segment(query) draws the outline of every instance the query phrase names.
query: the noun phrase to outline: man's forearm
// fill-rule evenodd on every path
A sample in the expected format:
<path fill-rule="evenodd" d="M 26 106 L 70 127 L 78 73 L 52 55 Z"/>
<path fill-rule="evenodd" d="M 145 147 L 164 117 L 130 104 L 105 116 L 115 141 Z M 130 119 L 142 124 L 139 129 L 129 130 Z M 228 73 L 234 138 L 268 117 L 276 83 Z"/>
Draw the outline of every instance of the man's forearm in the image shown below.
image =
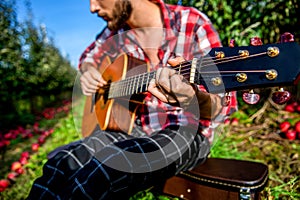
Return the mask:
<path fill-rule="evenodd" d="M 199 110 L 200 118 L 203 119 L 214 119 L 219 114 L 222 109 L 221 97 L 220 96 L 216 94 L 212 94 L 204 92 L 202 92 L 197 89 L 196 89 L 194 98 L 193 99 L 190 104 L 190 106 L 189 111 L 190 109 L 193 113 L 194 112 L 198 109 L 192 109 L 196 107 L 193 106 L 199 106 Z"/>

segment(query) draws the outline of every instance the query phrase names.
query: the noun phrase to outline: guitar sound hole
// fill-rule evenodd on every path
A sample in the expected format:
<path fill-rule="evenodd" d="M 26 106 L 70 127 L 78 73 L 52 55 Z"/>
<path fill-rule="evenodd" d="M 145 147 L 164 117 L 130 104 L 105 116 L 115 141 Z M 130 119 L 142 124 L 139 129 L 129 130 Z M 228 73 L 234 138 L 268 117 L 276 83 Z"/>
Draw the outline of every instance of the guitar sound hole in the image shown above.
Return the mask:
<path fill-rule="evenodd" d="M 104 86 L 101 91 L 101 93 L 99 92 L 97 92 L 95 98 L 95 102 L 101 101 L 100 102 L 102 106 L 106 104 L 108 100 L 109 90 L 109 86 L 107 85 L 108 86 Z"/>
<path fill-rule="evenodd" d="M 102 95 L 103 97 L 102 96 L 104 104 L 106 104 L 108 100 L 109 90 L 109 84 L 105 86 L 104 87 L 104 94 Z"/>

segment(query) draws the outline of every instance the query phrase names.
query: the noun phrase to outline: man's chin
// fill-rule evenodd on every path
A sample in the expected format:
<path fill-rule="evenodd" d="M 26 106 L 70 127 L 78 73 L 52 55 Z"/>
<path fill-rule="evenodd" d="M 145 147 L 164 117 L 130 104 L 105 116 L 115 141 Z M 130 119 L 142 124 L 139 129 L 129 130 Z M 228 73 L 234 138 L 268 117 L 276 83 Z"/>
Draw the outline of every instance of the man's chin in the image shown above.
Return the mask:
<path fill-rule="evenodd" d="M 116 29 L 117 28 L 113 25 L 115 24 L 113 24 L 109 21 L 106 21 L 107 23 L 108 30 L 109 28 L 111 31 L 115 31 Z"/>
<path fill-rule="evenodd" d="M 107 27 L 112 31 L 117 31 L 121 29 L 122 27 L 123 29 L 124 23 L 123 25 L 115 23 L 112 21 L 107 21 Z"/>

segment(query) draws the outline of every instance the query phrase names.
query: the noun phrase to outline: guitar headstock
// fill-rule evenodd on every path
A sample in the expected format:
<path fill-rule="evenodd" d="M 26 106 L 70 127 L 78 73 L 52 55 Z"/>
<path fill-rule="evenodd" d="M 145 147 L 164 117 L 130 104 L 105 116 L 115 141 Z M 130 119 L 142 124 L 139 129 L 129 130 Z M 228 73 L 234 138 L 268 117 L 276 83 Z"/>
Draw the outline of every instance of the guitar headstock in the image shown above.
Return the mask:
<path fill-rule="evenodd" d="M 248 89 L 273 87 L 277 86 L 280 87 L 292 85 L 296 84 L 299 80 L 300 68 L 300 46 L 295 42 L 288 42 L 272 44 L 261 45 L 256 37 L 252 42 L 257 46 L 246 46 L 232 47 L 234 46 L 215 48 L 205 57 L 198 61 L 195 76 L 195 83 L 203 85 L 209 93 L 221 93 Z"/>

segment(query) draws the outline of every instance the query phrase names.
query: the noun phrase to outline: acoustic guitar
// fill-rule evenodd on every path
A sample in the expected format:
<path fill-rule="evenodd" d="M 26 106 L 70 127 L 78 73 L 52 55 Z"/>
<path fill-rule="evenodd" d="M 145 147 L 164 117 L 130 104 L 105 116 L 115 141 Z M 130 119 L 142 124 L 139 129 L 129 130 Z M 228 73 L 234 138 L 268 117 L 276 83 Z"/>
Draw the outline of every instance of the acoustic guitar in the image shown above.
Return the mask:
<path fill-rule="evenodd" d="M 203 85 L 209 93 L 221 93 L 249 89 L 291 85 L 296 84 L 299 79 L 300 67 L 300 46 L 295 42 L 288 42 L 286 43 L 271 44 L 256 46 L 222 47 L 218 48 L 213 48 L 208 55 L 199 59 L 195 58 L 193 60 L 182 63 L 174 68 L 180 74 L 191 83 Z M 131 132 L 139 105 L 143 104 L 144 95 L 151 79 L 155 77 L 157 71 L 149 71 L 149 65 L 143 61 L 130 57 L 126 54 L 122 54 L 113 62 L 108 58 L 103 62 L 99 69 L 104 79 L 108 82 L 107 86 L 99 91 L 91 97 L 87 97 L 83 115 L 82 128 L 82 133 L 84 137 L 90 135 L 97 125 L 103 130 L 107 130 L 122 131 L 129 134 Z"/>

